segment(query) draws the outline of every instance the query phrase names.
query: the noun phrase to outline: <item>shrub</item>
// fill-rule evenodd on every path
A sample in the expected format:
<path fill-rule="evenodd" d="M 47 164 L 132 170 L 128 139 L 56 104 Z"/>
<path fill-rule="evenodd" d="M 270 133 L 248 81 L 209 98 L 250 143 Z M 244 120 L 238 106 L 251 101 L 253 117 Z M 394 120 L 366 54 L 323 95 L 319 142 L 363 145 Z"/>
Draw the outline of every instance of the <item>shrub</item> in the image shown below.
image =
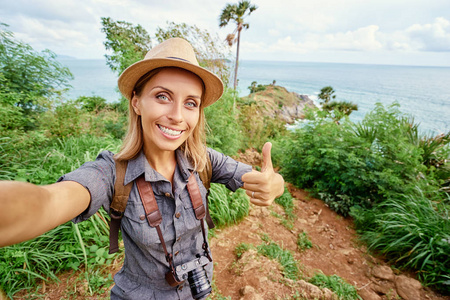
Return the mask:
<path fill-rule="evenodd" d="M 415 187 L 410 183 L 415 179 L 420 177 L 427 181 L 430 190 L 437 188 L 437 183 L 432 176 L 424 176 L 427 168 L 422 162 L 422 150 L 411 143 L 407 134 L 409 126 L 398 110 L 398 105 L 394 105 L 386 109 L 379 103 L 374 111 L 370 112 L 360 124 L 354 124 L 346 119 L 339 125 L 330 118 L 314 117 L 293 133 L 291 140 L 285 139 L 278 143 L 280 151 L 282 172 L 286 180 L 301 188 L 306 188 L 319 195 L 333 208 L 343 215 L 347 215 L 351 207 L 356 204 L 367 207 L 380 202 L 392 195 L 400 193 L 408 193 Z"/>
<path fill-rule="evenodd" d="M 207 136 L 207 145 L 227 155 L 235 155 L 241 147 L 243 138 L 241 131 L 240 125 L 238 121 L 239 112 L 236 108 L 237 95 L 235 91 L 227 89 L 219 101 L 205 109 L 206 120 L 209 128 Z"/>
<path fill-rule="evenodd" d="M 369 249 L 373 250 L 385 255 L 390 261 L 402 268 L 416 271 L 419 278 L 425 285 L 431 285 L 448 295 L 450 291 L 450 213 L 449 208 L 439 196 L 434 198 L 426 197 L 418 187 L 415 194 L 401 195 L 389 199 L 377 205 L 371 210 L 366 210 L 356 207 L 351 211 L 362 240 L 368 244 Z M 446 196 L 449 201 L 450 196 Z"/>

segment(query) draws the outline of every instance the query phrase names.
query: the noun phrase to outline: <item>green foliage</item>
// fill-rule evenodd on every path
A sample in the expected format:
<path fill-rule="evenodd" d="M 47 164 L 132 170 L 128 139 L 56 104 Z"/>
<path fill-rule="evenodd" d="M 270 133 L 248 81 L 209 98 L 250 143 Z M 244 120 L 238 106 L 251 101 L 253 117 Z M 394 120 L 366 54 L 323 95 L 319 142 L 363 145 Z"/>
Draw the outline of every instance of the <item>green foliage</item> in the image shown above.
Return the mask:
<path fill-rule="evenodd" d="M 219 228 L 235 224 L 248 215 L 249 209 L 249 202 L 248 197 L 243 189 L 239 189 L 234 193 L 228 190 L 224 185 L 212 183 L 208 200 L 210 213 L 212 219 L 217 227 Z"/>
<path fill-rule="evenodd" d="M 254 80 L 248 88 L 250 91 L 250 93 L 255 93 L 257 92 L 266 90 L 266 86 L 265 86 L 261 84 L 257 84 L 256 80 L 255 82 Z"/>
<path fill-rule="evenodd" d="M 48 49 L 41 52 L 37 52 L 29 45 L 21 42 L 15 39 L 13 33 L 6 29 L 7 25 L 0 23 L 0 96 L 0 102 L 3 106 L 7 105 L 10 110 L 12 104 L 23 109 L 23 111 L 16 110 L 11 113 L 16 114 L 19 112 L 29 113 L 39 107 L 39 101 L 45 98 L 59 97 L 64 90 L 69 87 L 68 81 L 73 78 L 68 68 L 62 66 L 56 59 L 56 55 Z"/>
<path fill-rule="evenodd" d="M 150 36 L 146 30 L 140 25 L 134 26 L 130 23 L 122 21 L 115 21 L 109 17 L 102 17 L 102 32 L 106 34 L 106 40 L 104 43 L 106 50 L 112 51 L 112 55 L 105 55 L 109 67 L 118 74 L 120 74 L 130 65 L 142 59 L 151 48 L 151 41 Z"/>
<path fill-rule="evenodd" d="M 106 108 L 107 107 L 107 103 L 106 99 L 99 96 L 81 96 L 76 99 L 76 103 L 80 105 L 82 109 L 86 110 L 88 112 L 98 112 Z"/>
<path fill-rule="evenodd" d="M 22 289 L 29 289 L 35 286 L 39 280 L 57 280 L 56 273 L 63 270 L 78 269 L 83 263 L 88 270 L 96 266 L 107 264 L 113 257 L 105 254 L 108 244 L 108 226 L 104 220 L 104 212 L 99 212 L 99 214 L 80 224 L 66 223 L 30 241 L 8 247 L 0 248 L 0 256 L 6 259 L 0 261 L 0 287 L 10 296 Z M 85 136 L 54 140 L 45 137 L 36 132 L 31 132 L 26 135 L 0 139 L 0 148 L 8 152 L 8 159 L 0 159 L 0 179 L 26 180 L 36 184 L 47 184 L 54 183 L 60 176 L 77 168 L 86 161 L 94 160 L 98 152 L 105 148 L 116 152 L 121 142 L 110 138 L 102 138 Z M 98 248 L 94 251 L 93 245 Z M 90 276 L 90 270 L 86 276 Z"/>
<path fill-rule="evenodd" d="M 185 39 L 191 44 L 194 49 L 195 53 L 200 65 L 217 75 L 223 82 L 226 87 L 228 85 L 230 74 L 230 69 L 227 62 L 227 58 L 229 55 L 229 50 L 226 49 L 221 39 L 216 35 L 212 35 L 206 30 L 202 30 L 196 26 L 183 23 L 177 24 L 173 22 L 167 22 L 167 27 L 165 28 L 158 27 L 155 34 L 156 38 L 160 43 L 169 38 L 178 37 Z"/>
<path fill-rule="evenodd" d="M 268 111 L 267 103 L 260 101 L 245 100 L 240 99 L 239 106 L 240 113 L 239 118 L 239 123 L 241 127 L 241 134 L 243 137 L 242 149 L 247 149 L 252 148 L 261 149 L 266 142 L 277 138 L 284 135 L 286 132 L 285 122 L 278 118 L 274 118 Z"/>
<path fill-rule="evenodd" d="M 338 121 L 344 117 L 345 116 L 349 116 L 353 111 L 357 111 L 358 109 L 358 105 L 351 102 L 345 101 L 332 101 L 327 103 L 322 106 L 323 110 L 325 110 L 331 113 L 334 119 Z"/>
<path fill-rule="evenodd" d="M 220 100 L 205 109 L 206 120 L 209 128 L 207 136 L 207 145 L 227 155 L 236 155 L 241 146 L 242 140 L 243 138 L 240 131 L 240 125 L 237 121 L 237 119 L 239 112 L 234 106 L 237 97 L 237 93 L 231 89 L 227 89 Z"/>
<path fill-rule="evenodd" d="M 255 247 L 251 244 L 243 243 L 239 243 L 241 244 L 237 245 L 234 251 L 238 259 L 239 258 L 244 254 L 242 253 L 244 253 L 249 250 L 254 248 Z"/>
<path fill-rule="evenodd" d="M 309 282 L 321 288 L 327 288 L 334 292 L 338 297 L 340 299 L 345 300 L 349 300 L 358 299 L 363 300 L 357 293 L 357 289 L 353 286 L 348 283 L 340 277 L 336 275 L 327 276 L 322 273 L 317 273 L 311 278 Z"/>
<path fill-rule="evenodd" d="M 320 103 L 323 104 L 327 104 L 331 99 L 335 99 L 336 97 L 336 95 L 332 95 L 336 92 L 335 91 L 331 86 L 327 86 L 322 88 L 318 96 L 319 99 L 324 100 Z"/>
<path fill-rule="evenodd" d="M 313 245 L 309 238 L 307 233 L 305 232 L 301 232 L 303 233 L 299 233 L 297 239 L 297 247 L 300 252 L 304 251 L 313 247 Z"/>
<path fill-rule="evenodd" d="M 275 202 L 283 207 L 285 211 L 287 217 L 293 219 L 291 218 L 295 218 L 295 216 L 293 212 L 294 207 L 293 198 L 288 189 L 285 186 L 284 192 L 281 196 L 275 199 Z"/>
<path fill-rule="evenodd" d="M 253 11 L 257 9 L 257 6 L 251 4 L 250 1 L 242 0 L 235 4 L 227 4 L 223 10 L 219 19 L 220 23 L 219 26 L 222 27 L 227 26 L 231 20 L 232 21 L 235 22 L 238 27 L 249 28 L 249 24 L 244 22 L 244 18 L 250 15 Z"/>
<path fill-rule="evenodd" d="M 288 250 L 283 249 L 277 244 L 266 237 L 263 237 L 263 239 L 266 243 L 262 244 L 257 247 L 258 253 L 267 257 L 271 259 L 275 259 L 279 262 L 283 269 L 283 274 L 287 279 L 297 280 L 299 277 L 299 270 L 296 262 L 291 252 Z"/>
<path fill-rule="evenodd" d="M 445 293 L 450 295 L 450 208 L 440 198 L 426 197 L 418 188 L 415 194 L 401 195 L 391 198 L 376 206 L 371 210 L 365 210 L 356 207 L 351 211 L 362 240 L 368 244 L 368 248 L 383 254 L 400 268 L 415 270 L 418 276 L 425 285 L 431 285 Z M 446 200 L 450 200 L 449 195 Z"/>
<path fill-rule="evenodd" d="M 281 196 L 275 199 L 275 202 L 283 207 L 285 213 L 284 216 L 280 216 L 281 222 L 284 226 L 290 230 L 292 230 L 296 216 L 293 211 L 294 209 L 293 197 L 292 196 L 286 187 L 285 186 L 284 192 Z"/>
<path fill-rule="evenodd" d="M 282 140 L 282 171 L 286 179 L 301 188 L 307 188 L 319 195 L 331 206 L 343 215 L 347 215 L 351 206 L 356 204 L 368 207 L 387 198 L 391 195 L 399 193 L 408 193 L 413 187 L 412 182 L 428 168 L 422 164 L 421 149 L 410 143 L 407 133 L 408 125 L 402 117 L 396 104 L 386 109 L 378 103 L 375 110 L 367 114 L 361 125 L 355 125 L 346 119 L 340 126 L 328 118 L 316 118 L 307 122 L 293 134 L 293 140 Z M 431 176 L 428 182 L 430 189 L 437 184 Z"/>

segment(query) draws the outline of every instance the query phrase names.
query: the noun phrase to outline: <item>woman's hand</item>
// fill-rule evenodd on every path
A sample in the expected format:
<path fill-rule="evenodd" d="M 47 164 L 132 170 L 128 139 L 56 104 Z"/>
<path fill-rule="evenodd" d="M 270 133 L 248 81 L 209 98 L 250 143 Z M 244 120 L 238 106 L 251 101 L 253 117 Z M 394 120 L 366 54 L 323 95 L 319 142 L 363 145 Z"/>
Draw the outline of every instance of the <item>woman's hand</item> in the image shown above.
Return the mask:
<path fill-rule="evenodd" d="M 261 172 L 254 170 L 243 175 L 242 179 L 244 183 L 243 187 L 246 191 L 246 193 L 250 198 L 251 203 L 261 206 L 270 206 L 275 199 L 283 194 L 284 190 L 284 180 L 282 176 L 274 171 L 271 158 L 271 150 L 272 144 L 268 141 L 262 149 L 262 167 Z"/>

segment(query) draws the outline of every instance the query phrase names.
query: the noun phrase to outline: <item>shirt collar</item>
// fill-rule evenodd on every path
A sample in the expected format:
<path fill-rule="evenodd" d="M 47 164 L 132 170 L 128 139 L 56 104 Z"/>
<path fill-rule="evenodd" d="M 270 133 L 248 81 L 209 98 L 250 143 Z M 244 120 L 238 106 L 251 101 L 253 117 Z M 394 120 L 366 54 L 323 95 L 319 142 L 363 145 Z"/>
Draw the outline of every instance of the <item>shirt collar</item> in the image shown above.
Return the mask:
<path fill-rule="evenodd" d="M 145 180 L 151 182 L 160 180 L 164 180 L 164 178 L 150 166 L 143 151 L 141 150 L 137 157 L 128 161 L 128 164 L 124 180 L 125 185 L 135 180 L 140 176 L 145 173 Z M 176 156 L 178 167 L 184 179 L 187 181 L 191 173 L 194 169 L 192 165 L 188 159 L 187 159 L 182 150 L 178 149 L 176 151 Z"/>

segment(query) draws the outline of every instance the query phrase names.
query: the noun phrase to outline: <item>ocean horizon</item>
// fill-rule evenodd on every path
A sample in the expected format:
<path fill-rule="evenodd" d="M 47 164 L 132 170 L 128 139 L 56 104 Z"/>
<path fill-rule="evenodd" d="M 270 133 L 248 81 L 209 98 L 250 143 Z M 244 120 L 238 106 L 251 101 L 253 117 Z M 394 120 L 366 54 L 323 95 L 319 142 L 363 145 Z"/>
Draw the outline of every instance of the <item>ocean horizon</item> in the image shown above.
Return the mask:
<path fill-rule="evenodd" d="M 249 94 L 249 87 L 254 80 L 259 84 L 269 84 L 275 81 L 277 85 L 285 87 L 289 91 L 308 96 L 317 103 L 317 96 L 322 88 L 326 86 L 332 86 L 335 91 L 336 101 L 349 101 L 358 105 L 358 110 L 352 113 L 351 120 L 357 122 L 363 119 L 364 115 L 372 110 L 377 102 L 381 103 L 386 106 L 396 102 L 400 104 L 400 111 L 412 117 L 419 126 L 422 132 L 428 134 L 438 134 L 450 131 L 450 67 L 439 67 L 392 65 L 305 62 L 263 61 L 255 61 L 245 60 L 240 62 L 238 73 L 238 92 L 241 97 Z M 117 75 L 110 70 L 104 59 L 87 60 L 83 59 L 68 59 L 60 58 L 59 61 L 70 69 L 74 76 L 67 97 L 74 99 L 80 96 L 101 96 L 109 102 L 117 101 L 120 96 L 117 87 Z"/>

